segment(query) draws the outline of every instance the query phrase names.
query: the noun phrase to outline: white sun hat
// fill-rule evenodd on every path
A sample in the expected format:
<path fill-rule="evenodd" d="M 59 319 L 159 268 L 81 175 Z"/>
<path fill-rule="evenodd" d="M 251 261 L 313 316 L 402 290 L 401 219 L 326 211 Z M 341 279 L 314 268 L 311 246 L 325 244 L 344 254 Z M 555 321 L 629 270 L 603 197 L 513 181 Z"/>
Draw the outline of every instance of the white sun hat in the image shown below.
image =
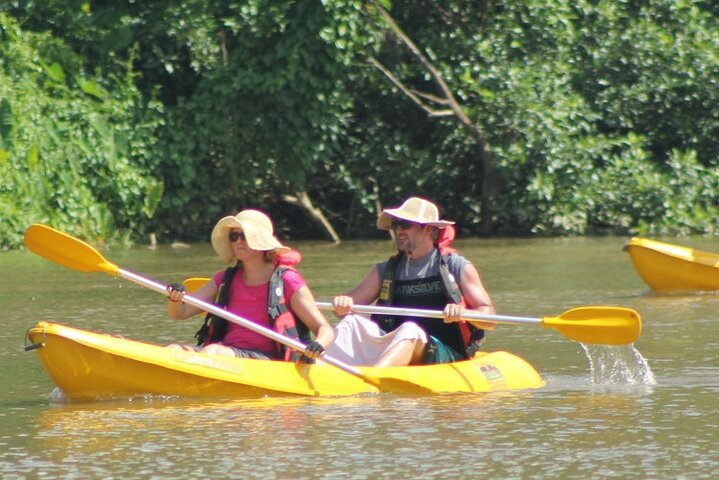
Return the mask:
<path fill-rule="evenodd" d="M 456 222 L 439 219 L 439 215 L 438 208 L 431 202 L 425 199 L 417 197 L 411 197 L 404 202 L 400 207 L 394 208 L 384 209 L 377 219 L 377 226 L 379 229 L 388 230 L 392 228 L 392 220 L 397 219 L 405 220 L 420 224 L 433 226 L 442 229 Z"/>
<path fill-rule="evenodd" d="M 251 249 L 258 251 L 273 251 L 278 254 L 286 253 L 291 249 L 285 246 L 275 237 L 272 222 L 268 216 L 258 210 L 246 209 L 233 216 L 227 216 L 219 220 L 213 229 L 211 235 L 211 243 L 217 254 L 226 262 L 230 263 L 236 258 L 228 235 L 232 228 L 240 228 L 245 236 L 247 244 Z"/>

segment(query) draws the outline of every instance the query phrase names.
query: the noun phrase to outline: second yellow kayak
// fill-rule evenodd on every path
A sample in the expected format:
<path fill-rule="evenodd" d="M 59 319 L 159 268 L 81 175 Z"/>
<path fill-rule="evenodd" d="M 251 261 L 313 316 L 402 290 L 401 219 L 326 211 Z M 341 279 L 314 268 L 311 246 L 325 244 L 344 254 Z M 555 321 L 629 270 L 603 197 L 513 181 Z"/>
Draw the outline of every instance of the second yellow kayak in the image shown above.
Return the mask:
<path fill-rule="evenodd" d="M 635 269 L 647 285 L 657 291 L 692 291 L 703 290 L 708 291 L 719 290 L 719 255 L 690 248 L 643 238 L 634 237 L 630 239 L 623 249 L 628 252 Z"/>

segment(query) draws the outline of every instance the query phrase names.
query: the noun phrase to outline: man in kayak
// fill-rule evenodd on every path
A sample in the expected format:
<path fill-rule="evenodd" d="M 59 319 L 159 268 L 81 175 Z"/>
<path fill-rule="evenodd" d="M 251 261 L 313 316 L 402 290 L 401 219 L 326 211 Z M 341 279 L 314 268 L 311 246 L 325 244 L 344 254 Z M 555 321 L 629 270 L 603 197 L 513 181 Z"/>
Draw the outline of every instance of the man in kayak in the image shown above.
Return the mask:
<path fill-rule="evenodd" d="M 213 248 L 223 261 L 234 265 L 218 273 L 192 295 L 196 298 L 223 306 L 230 312 L 307 344 L 308 356 L 312 358 L 319 357 L 334 338 L 333 330 L 317 307 L 314 297 L 301 274 L 294 267 L 301 259 L 299 253 L 281 244 L 274 234 L 271 220 L 262 212 L 255 210 L 244 210 L 233 216 L 227 216 L 218 221 L 210 235 Z M 289 349 L 267 337 L 219 317 L 210 314 L 206 318 L 204 327 L 197 334 L 198 342 L 197 346 L 174 344 L 168 347 L 216 354 L 251 358 L 292 360 L 298 358 Z M 174 319 L 185 319 L 202 312 L 197 307 L 181 302 L 185 292 L 182 285 L 172 284 L 168 286 L 168 293 L 167 314 Z M 310 337 L 310 331 L 315 335 L 315 341 Z"/>
<path fill-rule="evenodd" d="M 454 221 L 440 220 L 437 207 L 425 198 L 411 197 L 398 207 L 384 210 L 377 219 L 377 226 L 382 230 L 394 230 L 398 252 L 388 260 L 377 264 L 358 285 L 348 292 L 333 298 L 334 313 L 342 319 L 335 329 L 336 341 L 328 348 L 327 354 L 351 364 L 379 366 L 446 363 L 469 358 L 476 352 L 484 336 L 484 330 L 495 328 L 492 323 L 464 321 L 462 316 L 466 310 L 485 314 L 495 314 L 491 299 L 484 287 L 476 268 L 450 246 L 454 238 Z M 351 313 L 354 304 L 369 305 L 376 301 L 378 305 L 443 310 L 444 319 L 403 316 L 373 315 L 370 319 Z"/>

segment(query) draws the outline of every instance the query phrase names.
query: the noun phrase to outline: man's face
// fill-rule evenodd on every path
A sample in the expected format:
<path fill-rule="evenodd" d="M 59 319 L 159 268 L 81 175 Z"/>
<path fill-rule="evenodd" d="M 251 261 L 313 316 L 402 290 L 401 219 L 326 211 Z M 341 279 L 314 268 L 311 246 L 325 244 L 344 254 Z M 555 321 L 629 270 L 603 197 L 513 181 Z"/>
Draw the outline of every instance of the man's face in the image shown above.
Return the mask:
<path fill-rule="evenodd" d="M 422 225 L 416 223 L 403 220 L 396 220 L 392 222 L 392 227 L 395 233 L 396 241 L 398 250 L 407 253 L 417 250 L 420 245 L 423 238 L 427 233 Z"/>

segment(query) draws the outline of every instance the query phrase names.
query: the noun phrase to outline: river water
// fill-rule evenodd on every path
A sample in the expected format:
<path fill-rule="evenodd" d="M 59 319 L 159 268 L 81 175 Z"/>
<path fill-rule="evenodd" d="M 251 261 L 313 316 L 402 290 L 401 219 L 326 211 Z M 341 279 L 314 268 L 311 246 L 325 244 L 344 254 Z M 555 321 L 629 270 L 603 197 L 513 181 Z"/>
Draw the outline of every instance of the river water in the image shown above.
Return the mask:
<path fill-rule="evenodd" d="M 664 478 L 713 479 L 719 469 L 719 432 L 716 409 L 719 386 L 719 294 L 661 295 L 650 293 L 634 271 L 622 247 L 627 238 L 602 238 L 461 240 L 455 245 L 477 265 L 500 314 L 537 317 L 557 315 L 579 305 L 615 305 L 637 309 L 643 318 L 643 334 L 633 346 L 611 347 L 579 344 L 550 329 L 528 326 L 500 326 L 485 343 L 485 350 L 509 350 L 533 363 L 547 383 L 541 389 L 507 393 L 408 397 L 386 394 L 339 398 L 289 398 L 256 400 L 146 399 L 73 404 L 60 401 L 35 352 L 24 352 L 24 331 L 41 319 L 152 342 L 190 341 L 200 319 L 177 322 L 166 319 L 162 296 L 123 280 L 98 273 L 82 273 L 56 265 L 29 252 L 0 252 L 0 306 L 4 312 L 0 346 L 0 471 L 3 479 L 46 478 L 380 478 Z M 327 300 L 357 283 L 373 264 L 392 253 L 391 242 L 347 242 L 339 246 L 316 243 L 294 243 L 306 257 L 300 267 L 319 300 Z M 167 247 L 102 250 L 107 259 L 123 268 L 163 282 L 208 275 L 222 268 L 208 243 L 178 249 Z M 719 241 L 708 238 L 666 240 L 718 252 Z"/>

